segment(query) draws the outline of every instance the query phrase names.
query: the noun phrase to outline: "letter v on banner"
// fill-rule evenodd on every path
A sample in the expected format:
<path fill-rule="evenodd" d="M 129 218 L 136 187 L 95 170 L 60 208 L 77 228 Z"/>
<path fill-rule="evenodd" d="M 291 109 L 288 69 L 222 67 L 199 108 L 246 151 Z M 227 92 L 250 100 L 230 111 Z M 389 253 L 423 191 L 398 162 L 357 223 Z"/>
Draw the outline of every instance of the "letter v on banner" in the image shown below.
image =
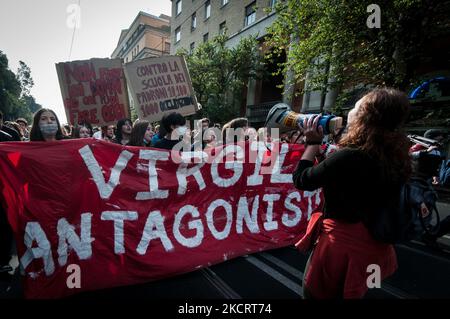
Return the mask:
<path fill-rule="evenodd" d="M 132 152 L 125 151 L 127 150 L 122 151 L 114 166 L 111 170 L 110 177 L 107 183 L 103 174 L 102 169 L 95 158 L 88 144 L 79 150 L 79 152 L 83 160 L 91 174 L 94 181 L 98 189 L 100 197 L 103 199 L 109 199 L 113 191 L 119 182 L 120 175 L 123 170 L 127 165 L 129 161 L 133 156 Z"/>

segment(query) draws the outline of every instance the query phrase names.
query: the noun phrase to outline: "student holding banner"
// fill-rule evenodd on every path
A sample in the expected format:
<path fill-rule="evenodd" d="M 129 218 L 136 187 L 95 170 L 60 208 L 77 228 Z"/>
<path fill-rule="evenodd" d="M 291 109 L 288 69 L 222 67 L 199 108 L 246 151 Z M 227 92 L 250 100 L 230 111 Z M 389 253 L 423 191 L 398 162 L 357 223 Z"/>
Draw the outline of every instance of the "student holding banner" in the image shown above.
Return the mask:
<path fill-rule="evenodd" d="M 106 126 L 101 126 L 100 131 L 97 132 L 93 134 L 94 139 L 95 138 L 104 140 L 109 142 L 113 142 L 114 138 L 114 132 L 115 126 L 113 125 L 104 125 Z"/>
<path fill-rule="evenodd" d="M 378 268 L 381 280 L 391 275 L 397 268 L 396 256 L 393 245 L 375 240 L 377 220 L 383 206 L 399 198 L 400 188 L 408 179 L 411 172 L 411 164 L 408 153 L 409 141 L 400 130 L 407 117 L 409 108 L 408 97 L 395 89 L 376 89 L 366 95 L 356 103 L 355 108 L 348 114 L 348 132 L 339 143 L 340 149 L 314 167 L 314 159 L 320 152 L 320 147 L 323 137 L 323 129 L 317 126 L 319 115 L 304 123 L 304 132 L 306 149 L 293 176 L 294 185 L 299 189 L 310 191 L 322 187 L 325 198 L 324 213 L 313 214 L 309 223 L 306 235 L 296 244 L 301 251 L 313 250 L 305 270 L 304 281 L 304 294 L 306 298 L 322 299 L 327 298 L 361 298 L 367 293 L 368 267 L 375 264 Z"/>
<path fill-rule="evenodd" d="M 114 143 L 123 145 L 127 145 L 130 140 L 132 129 L 132 124 L 130 119 L 126 118 L 127 119 L 122 119 L 118 121 L 117 126 L 116 132 L 116 136 L 113 141 Z"/>
<path fill-rule="evenodd" d="M 33 123 L 32 128 L 30 134 L 30 141 L 44 141 L 49 142 L 64 139 L 59 120 L 54 111 L 50 109 L 42 108 L 36 112 L 33 119 Z"/>
<path fill-rule="evenodd" d="M 78 126 L 74 127 L 72 133 L 72 138 L 89 138 L 93 136 L 93 132 L 92 125 L 88 122 L 83 122 Z"/>
<path fill-rule="evenodd" d="M 153 128 L 149 121 L 144 120 L 140 120 L 142 121 L 136 121 L 133 127 L 131 134 L 130 141 L 128 144 L 130 146 L 138 146 L 147 147 L 151 146 L 151 142 L 154 135 Z"/>
<path fill-rule="evenodd" d="M 187 131 L 186 122 L 185 118 L 181 114 L 176 112 L 174 112 L 164 115 L 161 121 L 161 125 L 166 133 L 166 135 L 160 140 L 155 143 L 154 147 L 157 148 L 172 150 L 172 148 L 180 142 L 180 137 L 183 137 Z"/>

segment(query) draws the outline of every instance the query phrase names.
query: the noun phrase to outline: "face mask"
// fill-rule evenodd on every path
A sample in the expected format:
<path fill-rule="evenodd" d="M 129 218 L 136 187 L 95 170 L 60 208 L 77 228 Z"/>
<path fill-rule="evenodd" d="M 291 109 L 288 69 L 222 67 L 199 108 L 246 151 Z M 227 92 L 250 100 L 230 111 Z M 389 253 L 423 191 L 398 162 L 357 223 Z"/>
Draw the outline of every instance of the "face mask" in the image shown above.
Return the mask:
<path fill-rule="evenodd" d="M 175 131 L 175 134 L 178 136 L 182 136 L 186 133 L 187 129 L 187 127 L 185 126 L 180 126 L 182 127 L 178 127 Z"/>
<path fill-rule="evenodd" d="M 39 125 L 42 135 L 47 136 L 55 135 L 58 129 L 58 125 L 56 123 L 52 123 L 50 124 L 39 124 Z"/>

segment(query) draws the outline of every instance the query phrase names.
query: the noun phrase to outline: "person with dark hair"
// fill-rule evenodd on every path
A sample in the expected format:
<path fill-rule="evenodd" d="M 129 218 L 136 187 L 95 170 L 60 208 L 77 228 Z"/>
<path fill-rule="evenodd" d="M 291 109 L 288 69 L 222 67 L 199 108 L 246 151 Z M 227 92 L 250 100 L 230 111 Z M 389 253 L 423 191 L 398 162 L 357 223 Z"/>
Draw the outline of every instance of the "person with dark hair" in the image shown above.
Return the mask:
<path fill-rule="evenodd" d="M 442 148 L 437 145 L 429 146 L 425 146 L 420 143 L 417 143 L 410 148 L 410 154 L 413 160 L 413 171 L 414 175 L 424 179 L 432 181 L 433 184 L 439 184 L 439 173 L 442 164 L 445 158 L 441 152 Z M 442 143 L 445 138 L 445 132 L 440 130 L 432 129 L 424 132 L 424 137 L 430 140 L 438 143 Z"/>
<path fill-rule="evenodd" d="M 67 138 L 68 138 L 72 137 L 74 133 L 73 134 L 73 129 L 74 127 L 72 125 L 68 124 L 64 124 L 62 127 L 62 131 L 64 136 Z"/>
<path fill-rule="evenodd" d="M 315 158 L 319 153 L 323 137 L 323 128 L 318 126 L 319 115 L 304 121 L 305 150 L 293 175 L 293 182 L 298 189 L 311 191 L 322 187 L 325 199 L 323 214 L 317 213 L 312 216 L 306 234 L 296 245 L 302 251 L 313 249 L 304 273 L 304 294 L 306 298 L 362 298 L 367 291 L 367 267 L 372 264 L 380 265 L 382 280 L 397 270 L 397 262 L 393 245 L 376 239 L 376 225 L 379 220 L 380 212 L 391 203 L 397 203 L 401 188 L 409 179 L 411 172 L 411 163 L 408 152 L 409 140 L 401 129 L 408 116 L 410 102 L 405 94 L 393 89 L 384 88 L 373 90 L 360 99 L 348 115 L 348 132 L 339 142 L 339 149 L 317 165 L 313 166 Z"/>
<path fill-rule="evenodd" d="M 0 142 L 9 141 L 21 141 L 21 138 L 19 132 L 18 132 L 13 128 L 3 124 L 5 124 L 3 121 L 3 113 L 0 112 Z"/>
<path fill-rule="evenodd" d="M 45 108 L 42 108 L 36 112 L 33 118 L 33 123 L 32 128 L 30 134 L 30 141 L 44 141 L 48 142 L 53 141 L 60 140 L 65 138 L 62 132 L 60 123 L 58 118 L 53 110 Z"/>
<path fill-rule="evenodd" d="M 88 122 L 83 122 L 76 126 L 72 129 L 72 138 L 76 138 L 74 139 L 81 138 L 89 138 L 93 136 L 93 132 L 92 125 Z"/>
<path fill-rule="evenodd" d="M 7 128 L 13 131 L 15 136 L 16 134 L 18 134 L 20 142 L 21 141 L 23 141 L 23 137 L 20 125 L 18 123 L 11 121 L 7 121 L 5 122 L 4 123 L 4 128 Z"/>
<path fill-rule="evenodd" d="M 3 124 L 3 114 L 0 110 L 0 142 L 3 142 L 12 141 L 12 137 L 11 135 L 7 133 L 2 130 Z"/>
<path fill-rule="evenodd" d="M 185 118 L 179 113 L 174 112 L 164 115 L 161 121 L 161 127 L 165 133 L 165 136 L 160 140 L 155 143 L 154 147 L 158 148 L 171 150 L 174 146 L 178 144 L 185 135 L 187 131 L 186 122 Z"/>
<path fill-rule="evenodd" d="M 230 121 L 223 126 L 222 131 L 222 135 L 224 142 L 224 144 L 231 143 L 235 143 L 239 141 L 244 141 L 245 139 L 246 132 L 248 128 L 248 119 L 246 118 L 237 118 Z"/>
<path fill-rule="evenodd" d="M 304 144 L 303 141 L 303 134 L 302 130 L 293 130 L 288 133 L 288 139 L 289 143 L 296 144 L 294 143 Z"/>
<path fill-rule="evenodd" d="M 111 142 L 114 140 L 115 136 L 115 128 L 113 125 L 109 125 L 107 126 L 103 126 L 101 130 L 102 132 L 102 138 L 107 141 Z"/>
<path fill-rule="evenodd" d="M 142 146 L 147 147 L 151 146 L 151 143 L 153 135 L 154 135 L 153 128 L 149 121 L 143 120 L 138 120 L 133 126 L 133 128 L 131 133 L 130 142 L 127 144 L 130 146 Z"/>
<path fill-rule="evenodd" d="M 113 141 L 114 143 L 123 145 L 127 145 L 130 139 L 132 128 L 132 123 L 130 119 L 120 119 L 117 124 L 116 133 L 115 137 Z"/>
<path fill-rule="evenodd" d="M 23 118 L 18 118 L 16 121 L 16 123 L 18 123 L 20 127 L 20 132 L 24 141 L 29 140 L 28 122 Z"/>
<path fill-rule="evenodd" d="M 203 118 L 200 120 L 201 124 L 201 128 L 204 130 L 208 129 L 210 125 L 210 120 L 207 118 Z"/>

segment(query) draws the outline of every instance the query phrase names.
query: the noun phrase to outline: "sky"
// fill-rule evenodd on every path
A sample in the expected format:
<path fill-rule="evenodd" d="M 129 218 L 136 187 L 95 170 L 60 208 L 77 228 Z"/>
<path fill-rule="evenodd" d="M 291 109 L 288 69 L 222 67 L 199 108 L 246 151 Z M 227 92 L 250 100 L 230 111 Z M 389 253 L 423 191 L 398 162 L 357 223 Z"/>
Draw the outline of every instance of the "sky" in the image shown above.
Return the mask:
<path fill-rule="evenodd" d="M 62 123 L 67 123 L 55 66 L 57 62 L 110 57 L 117 44 L 121 30 L 129 27 L 140 10 L 158 16 L 162 14 L 171 15 L 171 0 L 165 0 L 0 0 L 0 50 L 7 55 L 9 62 L 9 68 L 16 74 L 20 61 L 24 61 L 31 69 L 31 74 L 35 83 L 31 93 L 42 106 L 53 109 Z M 76 10 L 74 5 L 78 5 L 80 1 L 79 28 L 76 28 L 72 51 L 69 60 Z"/>

